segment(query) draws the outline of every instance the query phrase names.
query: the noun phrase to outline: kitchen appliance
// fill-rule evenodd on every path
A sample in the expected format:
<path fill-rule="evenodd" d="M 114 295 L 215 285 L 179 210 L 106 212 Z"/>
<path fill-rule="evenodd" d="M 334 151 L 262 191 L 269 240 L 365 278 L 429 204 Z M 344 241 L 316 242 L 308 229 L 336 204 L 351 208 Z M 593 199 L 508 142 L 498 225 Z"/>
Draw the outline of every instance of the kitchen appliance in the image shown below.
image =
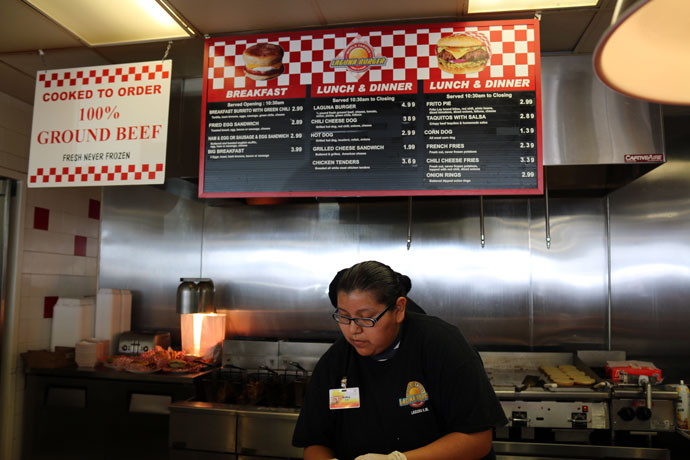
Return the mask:
<path fill-rule="evenodd" d="M 177 290 L 177 313 L 182 314 L 205 313 L 211 313 L 215 312 L 214 300 L 215 288 L 212 280 L 208 278 L 180 278 L 181 282 Z"/>
<path fill-rule="evenodd" d="M 254 460 L 269 458 L 302 458 L 301 450 L 291 446 L 291 437 L 299 412 L 300 401 L 296 398 L 289 399 L 300 391 L 294 384 L 309 377 L 317 361 L 330 344 L 244 340 L 230 340 L 223 343 L 223 367 L 202 379 L 201 400 L 173 402 L 170 406 L 170 460 L 212 460 L 223 458 Z M 493 445 L 497 458 L 540 459 L 623 459 L 670 460 L 669 450 L 663 448 L 632 446 L 613 436 L 611 421 L 612 386 L 576 355 L 572 353 L 529 353 L 481 352 L 481 356 L 495 391 L 510 422 L 508 427 L 497 429 Z M 576 367 L 594 380 L 594 384 L 568 387 L 555 386 L 539 368 L 543 365 L 568 365 Z"/>
<path fill-rule="evenodd" d="M 656 379 L 656 375 L 639 375 L 632 381 L 614 383 L 612 390 L 612 429 L 616 431 L 659 432 L 668 432 L 675 431 L 675 402 L 679 395 L 672 386 L 659 384 Z"/>
<path fill-rule="evenodd" d="M 222 351 L 222 343 L 225 337 L 226 332 L 225 327 L 226 315 L 213 313 L 181 314 L 181 342 L 183 351 L 187 354 L 199 357 L 207 362 L 211 362 L 215 364 L 220 363 Z"/>
<path fill-rule="evenodd" d="M 157 346 L 167 349 L 170 346 L 171 340 L 170 332 L 141 330 L 143 331 L 129 331 L 121 333 L 118 340 L 117 354 L 137 354 L 152 350 Z"/>
<path fill-rule="evenodd" d="M 200 357 L 208 362 L 219 363 L 221 359 L 221 347 L 225 334 L 225 314 L 215 314 L 214 298 L 215 288 L 211 278 L 180 278 L 181 282 L 177 290 L 177 311 L 180 315 L 182 348 L 188 354 Z"/>
<path fill-rule="evenodd" d="M 661 392 L 661 388 L 654 388 L 651 417 L 644 421 L 637 417 L 639 407 L 645 407 L 645 389 L 636 383 L 633 388 L 605 380 L 603 362 L 599 373 L 581 358 L 579 353 L 499 352 L 480 352 L 481 356 L 494 390 L 509 421 L 507 426 L 495 430 L 494 450 L 498 456 L 521 458 L 577 458 L 584 459 L 607 458 L 637 458 L 669 460 L 669 450 L 629 444 L 631 434 L 641 430 L 651 436 L 657 431 L 672 429 L 673 405 L 662 399 L 672 395 Z M 573 369 L 585 374 L 593 383 L 582 385 L 568 383 L 564 386 L 554 383 L 542 369 L 550 368 Z M 624 423 L 620 415 L 627 416 L 632 409 L 633 419 Z"/>
<path fill-rule="evenodd" d="M 267 458 L 297 459 L 303 457 L 303 450 L 290 444 L 309 376 L 320 356 L 330 347 L 330 343 L 318 343 L 244 340 L 226 340 L 223 344 L 223 366 L 201 380 L 200 400 L 174 402 L 170 407 L 170 460 L 234 458 L 257 460 Z"/>
<path fill-rule="evenodd" d="M 596 385 L 602 380 L 571 353 L 534 353 L 482 352 L 481 356 L 488 375 L 509 422 L 503 430 L 506 437 L 509 429 L 514 427 L 525 428 L 607 430 L 609 426 L 608 390 Z M 591 378 L 594 383 L 584 385 L 560 386 L 552 381 L 540 368 L 544 366 L 574 366 Z"/>

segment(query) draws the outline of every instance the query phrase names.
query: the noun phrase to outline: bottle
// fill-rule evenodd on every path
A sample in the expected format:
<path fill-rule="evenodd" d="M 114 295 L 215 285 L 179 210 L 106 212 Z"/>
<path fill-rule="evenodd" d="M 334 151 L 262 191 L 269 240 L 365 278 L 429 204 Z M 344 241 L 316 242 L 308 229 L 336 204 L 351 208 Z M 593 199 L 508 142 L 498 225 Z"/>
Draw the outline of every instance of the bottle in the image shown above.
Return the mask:
<path fill-rule="evenodd" d="M 676 425 L 678 429 L 687 430 L 689 429 L 690 395 L 689 387 L 685 385 L 683 380 L 680 380 L 680 384 L 675 386 L 678 393 L 678 398 L 675 409 L 676 419 Z"/>

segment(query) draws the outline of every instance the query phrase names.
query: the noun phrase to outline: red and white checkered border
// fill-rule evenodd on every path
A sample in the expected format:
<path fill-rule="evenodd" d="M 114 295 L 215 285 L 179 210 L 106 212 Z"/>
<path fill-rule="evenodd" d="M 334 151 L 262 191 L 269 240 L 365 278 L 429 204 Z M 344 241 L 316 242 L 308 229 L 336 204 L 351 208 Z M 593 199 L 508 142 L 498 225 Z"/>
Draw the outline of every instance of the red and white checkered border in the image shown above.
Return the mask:
<path fill-rule="evenodd" d="M 158 174 L 163 172 L 164 168 L 164 163 L 159 163 L 154 165 L 146 164 L 139 165 L 135 164 L 108 166 L 107 165 L 99 166 L 56 167 L 46 168 L 38 168 L 34 174 L 30 174 L 29 179 L 30 183 L 35 184 L 39 184 L 54 183 L 58 184 L 67 183 L 82 183 L 87 182 L 94 183 L 106 183 L 116 181 L 121 181 L 132 180 L 136 181 L 143 180 L 154 180 Z"/>
<path fill-rule="evenodd" d="M 330 67 L 330 62 L 359 33 L 377 50 L 377 55 L 388 58 L 385 67 L 372 66 L 366 74 L 367 81 L 374 82 L 451 79 L 459 76 L 440 71 L 435 51 L 436 43 L 441 37 L 455 33 L 466 32 L 482 37 L 490 45 L 491 61 L 481 73 L 465 74 L 464 78 L 517 78 L 534 76 L 538 45 L 536 41 L 535 26 L 531 24 L 514 24 L 459 27 L 413 28 L 387 31 L 372 29 L 365 31 L 321 31 L 302 34 L 293 33 L 277 38 L 262 37 L 251 41 L 246 37 L 228 37 L 212 39 L 208 45 L 207 77 L 210 90 L 251 87 L 334 84 L 357 82 L 359 76 L 342 68 L 335 69 Z M 255 81 L 244 76 L 242 53 L 245 48 L 256 42 L 269 42 L 279 44 L 284 50 L 284 73 L 274 80 Z"/>
<path fill-rule="evenodd" d="M 155 65 L 133 65 L 129 64 L 122 67 L 113 68 L 109 66 L 87 70 L 48 71 L 39 74 L 38 80 L 43 86 L 43 88 L 58 88 L 82 85 L 101 84 L 108 84 L 124 82 L 136 82 L 170 78 L 170 70 L 164 70 L 163 63 Z"/>

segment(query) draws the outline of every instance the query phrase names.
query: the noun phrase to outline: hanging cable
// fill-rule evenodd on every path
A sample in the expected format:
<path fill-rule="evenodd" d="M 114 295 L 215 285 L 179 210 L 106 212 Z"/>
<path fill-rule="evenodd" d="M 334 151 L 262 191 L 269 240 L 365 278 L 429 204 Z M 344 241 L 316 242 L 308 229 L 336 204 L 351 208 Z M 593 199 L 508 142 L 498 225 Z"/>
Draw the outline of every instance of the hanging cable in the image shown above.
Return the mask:
<path fill-rule="evenodd" d="M 47 64 L 46 63 L 45 54 L 43 50 L 42 49 L 38 49 L 38 52 L 40 56 L 43 66 L 45 71 L 48 72 Z"/>
<path fill-rule="evenodd" d="M 549 208 L 549 203 L 548 186 L 546 168 L 544 168 L 544 185 L 545 207 L 545 227 L 546 245 L 547 249 L 550 249 L 551 243 L 550 225 Z"/>
<path fill-rule="evenodd" d="M 408 222 L 407 243 L 407 249 L 409 252 L 410 246 L 411 248 L 412 235 L 411 231 L 412 223 L 412 197 L 408 197 Z"/>
<path fill-rule="evenodd" d="M 483 196 L 480 195 L 480 237 L 481 247 L 484 248 L 485 246 L 485 236 L 484 215 L 484 205 Z"/>
<path fill-rule="evenodd" d="M 163 56 L 161 60 L 163 61 L 167 58 L 171 48 L 173 42 L 172 41 L 168 41 L 168 43 Z"/>

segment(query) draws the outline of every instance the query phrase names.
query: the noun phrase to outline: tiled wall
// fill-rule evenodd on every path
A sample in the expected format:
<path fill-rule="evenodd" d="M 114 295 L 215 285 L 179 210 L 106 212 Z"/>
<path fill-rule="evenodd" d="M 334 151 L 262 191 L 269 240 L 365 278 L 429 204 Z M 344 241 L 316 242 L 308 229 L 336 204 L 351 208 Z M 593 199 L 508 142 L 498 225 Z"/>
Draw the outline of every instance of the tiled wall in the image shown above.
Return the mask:
<path fill-rule="evenodd" d="M 100 219 L 100 188 L 67 188 L 63 189 L 29 189 L 27 195 L 27 212 L 25 222 L 21 290 L 19 350 L 48 348 L 50 343 L 50 330 L 53 307 L 58 297 L 77 297 L 97 294 L 98 250 Z"/>
<path fill-rule="evenodd" d="M 53 308 L 59 297 L 78 297 L 96 295 L 97 289 L 101 189 L 94 187 L 84 188 L 35 189 L 27 190 L 26 211 L 24 225 L 19 315 L 18 351 L 49 349 L 53 314 Z M 18 360 L 15 407 L 15 445 L 20 444 L 24 380 L 21 361 Z"/>
<path fill-rule="evenodd" d="M 14 412 L 14 427 L 12 460 L 19 460 L 22 430 L 22 407 L 24 387 L 23 368 L 19 354 L 28 350 L 49 349 L 53 309 L 58 297 L 77 297 L 97 294 L 97 287 L 101 192 L 101 187 L 80 187 L 73 188 L 26 189 L 26 198 L 21 253 L 21 266 L 18 311 L 18 323 Z M 27 171 L 32 107 L 0 92 L 0 175 L 18 179 Z"/>

